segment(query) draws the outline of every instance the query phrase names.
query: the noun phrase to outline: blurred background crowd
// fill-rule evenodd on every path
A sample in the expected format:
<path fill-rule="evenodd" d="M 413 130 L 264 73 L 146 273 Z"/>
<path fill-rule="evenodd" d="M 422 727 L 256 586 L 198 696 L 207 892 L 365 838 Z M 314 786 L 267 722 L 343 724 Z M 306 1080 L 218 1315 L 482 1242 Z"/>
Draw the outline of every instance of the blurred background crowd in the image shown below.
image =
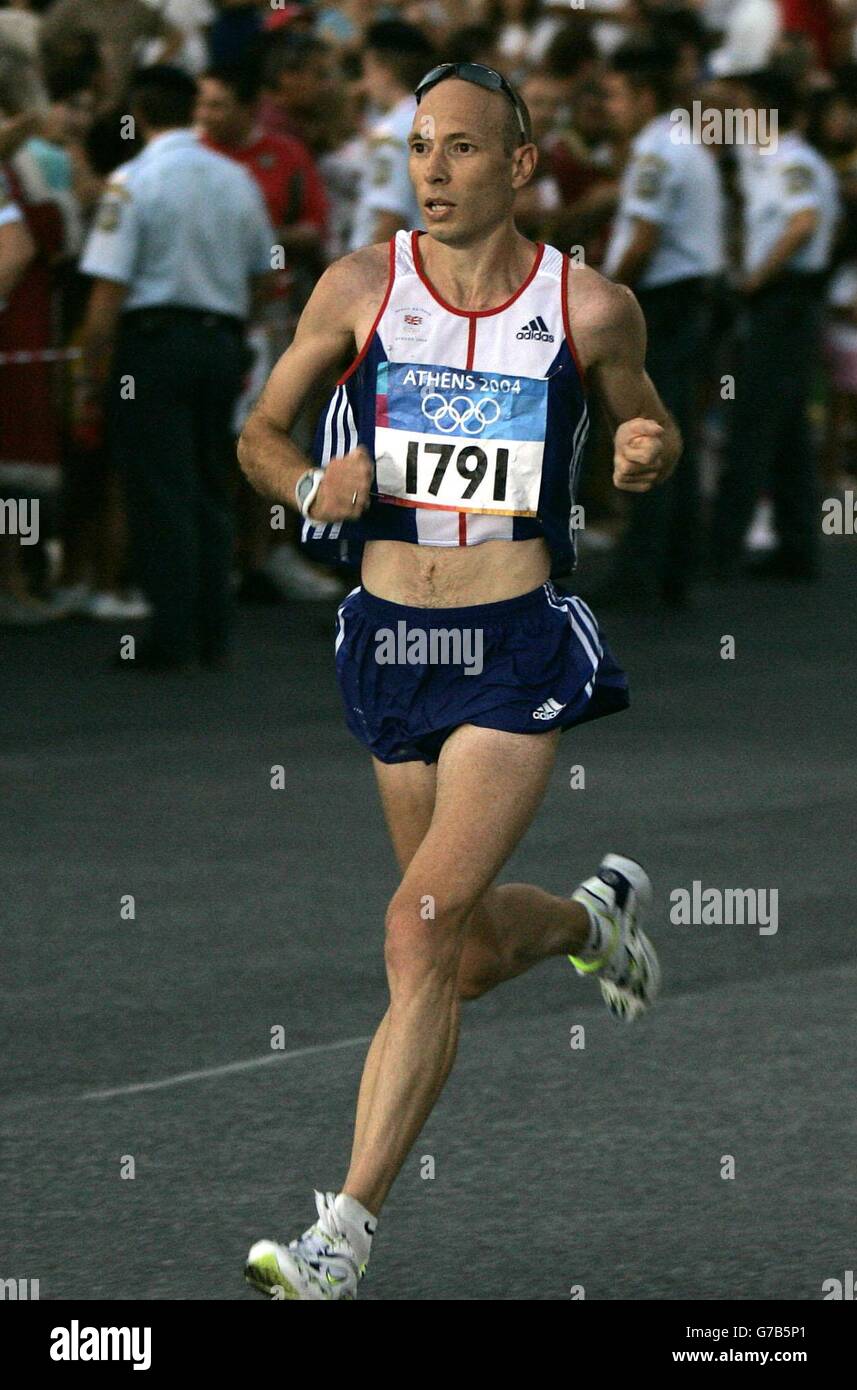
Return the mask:
<path fill-rule="evenodd" d="M 253 287 L 252 308 L 222 317 L 242 321 L 241 381 L 229 428 L 235 436 L 273 363 L 289 342 L 301 309 L 325 265 L 339 255 L 421 222 L 407 179 L 407 138 L 416 81 L 438 61 L 473 61 L 496 67 L 518 86 L 529 108 L 541 158 L 536 178 L 520 197 L 518 225 L 527 236 L 551 243 L 637 286 L 628 264 L 617 272 L 616 230 L 633 143 L 646 124 L 673 107 L 722 110 L 762 104 L 782 111 L 803 152 L 791 168 L 796 218 L 814 205 L 811 183 L 829 169 L 836 197 L 819 192 L 826 231 L 815 220 L 794 243 L 793 264 L 814 237 L 813 260 L 800 266 L 812 303 L 789 301 L 791 352 L 769 378 L 747 376 L 753 391 L 777 396 L 790 385 L 779 374 L 802 379 L 793 403 L 806 427 L 806 441 L 797 442 L 795 416 L 770 421 L 772 468 L 782 447 L 807 450 L 813 480 L 798 479 L 804 526 L 822 533 L 815 498 L 854 485 L 857 411 L 857 0 L 587 0 L 586 5 L 525 0 L 419 0 L 391 5 L 375 0 L 0 0 L 0 499 L 39 499 L 39 543 L 23 545 L 7 523 L 0 533 L 0 623 L 35 626 L 70 618 L 128 620 L 148 615 L 152 596 L 135 556 L 127 492 L 106 418 L 91 299 L 97 256 L 86 273 L 87 246 L 122 229 L 121 169 L 157 133 L 188 126 L 209 148 L 243 165 L 258 187 L 281 258 Z M 725 264 L 706 282 L 704 352 L 696 351 L 690 415 L 699 498 L 681 506 L 740 518 L 749 569 L 786 580 L 815 579 L 819 564 L 812 548 L 790 553 L 777 529 L 792 523 L 786 506 L 778 519 L 775 478 L 760 475 L 741 506 L 722 496 L 735 398 L 721 387 L 748 332 L 788 340 L 772 310 L 746 312 L 763 287 L 753 282 L 748 187 L 734 146 L 712 146 L 725 200 Z M 241 477 L 232 450 L 228 488 L 231 519 L 230 591 L 243 603 L 334 598 L 343 581 L 300 551 L 298 525 L 272 532 L 268 509 Z M 596 429 L 583 479 L 584 545 L 617 551 L 630 520 L 610 483 L 609 440 Z M 657 601 L 684 601 L 687 574 L 673 567 Z M 664 548 L 675 544 L 668 526 L 648 530 Z M 147 87 L 140 74 L 167 68 L 167 80 Z M 166 416 L 159 447 L 173 448 Z M 615 75 L 631 79 L 623 104 Z M 213 202 L 208 214 L 215 229 L 222 209 Z M 312 410 L 300 427 L 309 444 Z M 632 576 L 624 596 L 640 595 Z"/>

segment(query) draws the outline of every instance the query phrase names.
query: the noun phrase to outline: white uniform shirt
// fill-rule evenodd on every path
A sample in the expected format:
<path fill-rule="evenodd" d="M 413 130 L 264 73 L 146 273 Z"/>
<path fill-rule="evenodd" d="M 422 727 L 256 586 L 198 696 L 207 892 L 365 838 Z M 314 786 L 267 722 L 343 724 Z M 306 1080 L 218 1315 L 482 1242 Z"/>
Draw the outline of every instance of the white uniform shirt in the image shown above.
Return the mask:
<path fill-rule="evenodd" d="M 250 277 L 270 272 L 272 248 L 276 241 L 259 188 L 247 171 L 234 161 L 205 148 L 191 130 L 167 131 L 151 140 L 141 154 L 113 172 L 82 254 L 81 269 L 85 274 L 129 285 L 125 310 L 167 305 L 197 308 L 245 319 L 250 309 Z"/>
<path fill-rule="evenodd" d="M 614 275 L 633 237 L 635 218 L 659 225 L 660 239 L 636 286 L 641 289 L 652 289 L 687 279 L 714 276 L 724 269 L 724 197 L 718 165 L 708 146 L 676 143 L 672 138 L 673 127 L 669 114 L 660 115 L 648 124 L 635 138 L 622 182 L 620 202 L 604 265 L 604 274 Z"/>
<path fill-rule="evenodd" d="M 375 239 L 375 226 L 378 213 L 389 213 L 400 216 L 406 230 L 423 229 L 423 214 L 416 198 L 409 174 L 409 150 L 407 141 L 411 131 L 416 104 L 414 98 L 408 94 L 372 128 L 368 140 L 366 183 L 362 190 L 351 233 L 350 250 L 358 250 Z"/>
<path fill-rule="evenodd" d="M 738 147 L 744 210 L 744 271 L 751 275 L 765 262 L 795 213 L 810 209 L 819 212 L 819 223 L 816 231 L 787 264 L 786 270 L 803 273 L 819 272 L 827 268 L 840 211 L 837 177 L 830 165 L 797 133 L 791 132 L 780 137 L 777 148 L 763 154 L 755 145 Z"/>

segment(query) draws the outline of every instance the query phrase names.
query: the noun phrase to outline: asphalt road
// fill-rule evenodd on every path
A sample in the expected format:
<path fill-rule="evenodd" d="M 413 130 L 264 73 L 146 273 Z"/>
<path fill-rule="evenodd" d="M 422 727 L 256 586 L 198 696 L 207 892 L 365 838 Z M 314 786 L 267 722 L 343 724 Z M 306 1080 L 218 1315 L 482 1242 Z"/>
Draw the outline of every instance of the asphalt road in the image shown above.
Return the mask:
<path fill-rule="evenodd" d="M 510 865 L 508 875 L 568 893 L 608 849 L 642 857 L 656 885 L 652 930 L 662 955 L 666 989 L 656 1012 L 631 1028 L 608 1017 L 596 988 L 556 960 L 467 1007 L 455 1072 L 385 1207 L 362 1299 L 567 1299 L 576 1285 L 591 1299 L 820 1299 L 822 1282 L 856 1267 L 857 1124 L 854 1109 L 857 883 L 855 872 L 857 581 L 852 540 L 830 549 L 822 586 L 736 585 L 703 590 L 692 613 L 603 623 L 632 680 L 632 710 L 567 735 L 542 813 Z M 367 758 L 342 723 L 332 669 L 332 607 L 299 605 L 242 613 L 240 663 L 233 673 L 159 678 L 106 669 L 118 629 L 64 624 L 43 632 L 2 632 L 3 903 L 0 1278 L 39 1278 L 42 1299 L 241 1299 L 244 1251 L 260 1235 L 289 1240 L 314 1220 L 313 1186 L 335 1190 L 343 1177 L 362 1056 L 386 1001 L 380 942 L 384 906 L 396 880 Z M 777 932 L 750 925 L 674 925 L 668 917 L 671 891 L 701 886 L 778 890 Z M 569 786 L 572 763 L 585 767 L 585 790 Z M 271 1053 L 271 1028 L 282 1027 L 286 1052 Z M 284 765 L 285 789 L 270 789 L 272 765 Z M 722 636 L 735 636 L 735 660 L 721 659 Z M 584 1025 L 585 1048 L 571 1049 L 570 1029 Z M 135 920 L 121 916 L 122 895 L 134 895 Z"/>

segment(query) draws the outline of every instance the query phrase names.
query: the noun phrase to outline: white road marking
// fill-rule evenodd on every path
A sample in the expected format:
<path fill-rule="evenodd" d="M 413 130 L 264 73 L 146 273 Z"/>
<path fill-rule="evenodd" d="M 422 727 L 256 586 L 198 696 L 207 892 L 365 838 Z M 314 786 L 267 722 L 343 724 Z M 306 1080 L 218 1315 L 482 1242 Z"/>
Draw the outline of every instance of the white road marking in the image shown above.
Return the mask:
<path fill-rule="evenodd" d="M 100 1100 L 122 1095 L 163 1089 L 213 1077 L 246 1071 L 273 1063 L 369 1043 L 371 1039 L 368 1035 L 298 1049 L 287 1052 L 274 1051 L 259 1057 L 215 1067 L 179 1074 L 156 1081 L 145 1082 L 85 1093 L 81 1096 L 80 1100 Z"/>

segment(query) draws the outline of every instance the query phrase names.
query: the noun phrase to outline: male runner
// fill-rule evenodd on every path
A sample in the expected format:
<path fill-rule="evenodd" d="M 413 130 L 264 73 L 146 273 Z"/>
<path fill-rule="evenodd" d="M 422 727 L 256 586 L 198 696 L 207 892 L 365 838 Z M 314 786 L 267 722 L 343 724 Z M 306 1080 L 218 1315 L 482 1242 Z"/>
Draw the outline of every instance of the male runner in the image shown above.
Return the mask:
<path fill-rule="evenodd" d="M 295 1299 L 354 1298 L 384 1199 L 444 1085 L 455 1055 L 461 1005 L 552 955 L 569 954 L 580 973 L 596 973 L 609 1007 L 629 1019 L 650 1005 L 660 984 L 657 956 L 637 923 L 652 891 L 646 873 L 633 861 L 611 854 L 568 901 L 521 883 L 495 886 L 495 879 L 531 822 L 547 786 L 562 729 L 627 706 L 627 685 L 586 605 L 550 585 L 551 566 L 574 561 L 569 525 L 576 471 L 587 426 L 584 375 L 616 426 L 614 484 L 643 493 L 670 474 L 681 451 L 678 433 L 645 372 L 645 325 L 632 293 L 581 267 L 570 276 L 568 257 L 522 238 L 513 221 L 515 195 L 533 176 L 537 157 L 525 108 L 504 78 L 478 64 L 443 64 L 421 81 L 410 143 L 412 176 L 427 227 L 351 254 L 326 270 L 242 437 L 238 454 L 247 476 L 266 497 L 295 504 L 319 531 L 359 520 L 365 543 L 361 584 L 340 607 L 335 659 L 350 728 L 373 753 L 379 791 L 403 878 L 386 913 L 385 957 L 391 1002 L 369 1049 L 359 1094 L 351 1164 L 339 1195 L 316 1193 L 319 1221 L 289 1247 L 261 1240 L 250 1251 L 245 1276 L 259 1290 Z M 287 433 L 317 376 L 354 355 L 319 425 L 314 470 Z M 449 643 L 468 632 L 481 653 L 479 668 L 425 660 L 432 638 Z M 381 660 L 388 633 L 424 636 L 421 664 Z"/>

